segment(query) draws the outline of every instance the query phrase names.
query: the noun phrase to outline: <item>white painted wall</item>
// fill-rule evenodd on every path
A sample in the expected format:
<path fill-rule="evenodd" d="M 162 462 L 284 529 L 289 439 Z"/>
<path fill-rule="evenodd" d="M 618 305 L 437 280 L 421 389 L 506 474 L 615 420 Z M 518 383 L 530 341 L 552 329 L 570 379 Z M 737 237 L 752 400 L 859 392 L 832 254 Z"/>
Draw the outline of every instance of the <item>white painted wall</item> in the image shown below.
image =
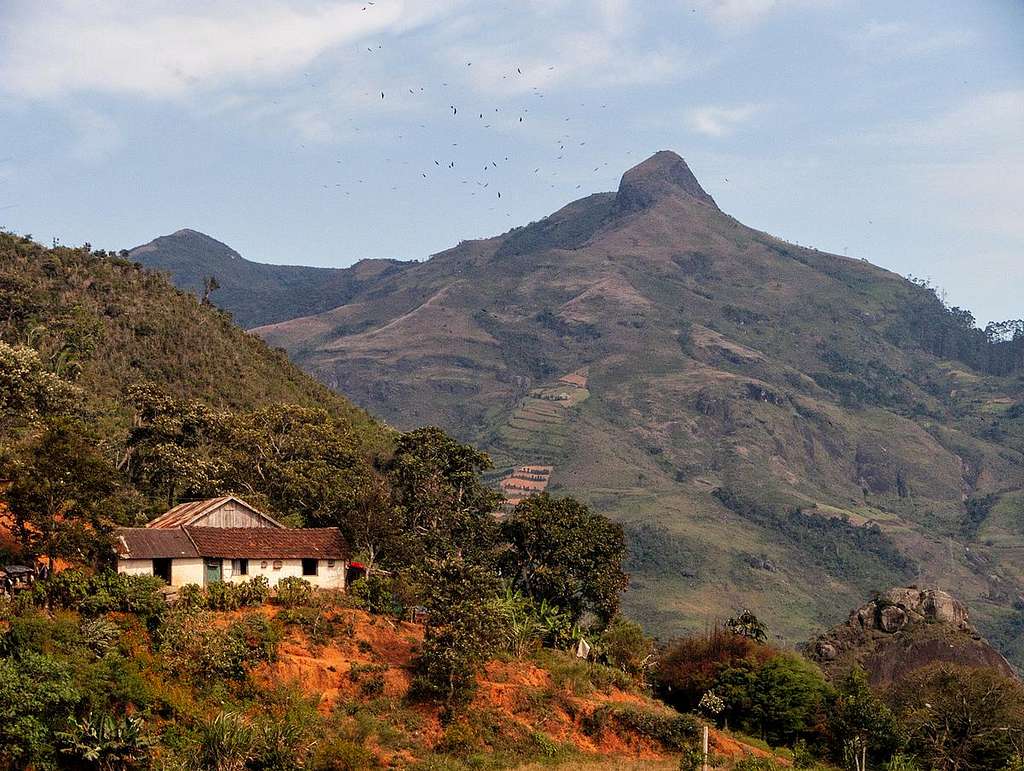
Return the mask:
<path fill-rule="evenodd" d="M 171 586 L 180 587 L 189 584 L 197 584 L 202 586 L 204 582 L 204 561 L 200 558 L 180 558 L 172 560 L 171 575 Z"/>
<path fill-rule="evenodd" d="M 196 584 L 203 585 L 204 575 L 204 564 L 202 559 L 196 558 L 180 558 L 172 560 L 171 573 L 171 585 L 177 587 L 189 584 Z M 118 572 L 133 575 L 153 575 L 153 559 L 118 559 Z"/>
<path fill-rule="evenodd" d="M 150 559 L 118 559 L 118 572 L 133 576 L 146 575 L 153 575 L 152 567 L 154 562 Z"/>
<path fill-rule="evenodd" d="M 265 576 L 272 588 L 282 578 L 291 576 L 303 578 L 316 587 L 345 590 L 345 579 L 347 564 L 344 560 L 334 560 L 334 567 L 329 567 L 329 561 L 323 559 L 318 561 L 318 574 L 314 576 L 302 576 L 302 561 L 298 559 L 277 561 L 271 560 L 249 559 L 248 575 L 237 575 L 233 573 L 232 559 L 223 559 L 222 580 L 238 584 L 259 575 Z M 205 585 L 205 562 L 202 558 L 173 559 L 171 571 L 172 585 L 178 587 L 188 584 Z M 135 575 L 153 575 L 152 559 L 118 559 L 118 572 Z M 278 569 L 273 568 L 275 564 L 281 565 Z"/>
<path fill-rule="evenodd" d="M 302 563 L 300 559 L 273 560 L 249 559 L 248 575 L 237 575 L 233 573 L 232 560 L 224 559 L 223 580 L 239 583 L 259 575 L 266 577 L 270 586 L 274 587 L 281 578 L 290 577 L 298 577 L 307 580 L 315 587 L 335 589 L 344 589 L 347 564 L 344 560 L 333 560 L 334 567 L 329 567 L 329 560 L 321 559 L 318 563 L 318 575 L 305 577 L 302 573 Z M 273 568 L 275 564 L 281 565 L 278 569 Z"/>

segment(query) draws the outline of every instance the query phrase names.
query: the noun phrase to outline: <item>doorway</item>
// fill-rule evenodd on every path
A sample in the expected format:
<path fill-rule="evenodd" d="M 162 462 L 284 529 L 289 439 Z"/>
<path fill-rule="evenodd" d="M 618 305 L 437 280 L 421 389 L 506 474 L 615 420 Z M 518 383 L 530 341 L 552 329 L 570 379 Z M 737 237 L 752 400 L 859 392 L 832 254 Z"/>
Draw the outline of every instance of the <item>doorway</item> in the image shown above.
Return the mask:
<path fill-rule="evenodd" d="M 205 584 L 208 585 L 222 582 L 222 559 L 207 559 L 205 563 Z"/>
<path fill-rule="evenodd" d="M 152 570 L 153 575 L 164 580 L 169 586 L 171 583 L 171 572 L 172 560 L 169 558 L 157 558 L 153 560 Z"/>

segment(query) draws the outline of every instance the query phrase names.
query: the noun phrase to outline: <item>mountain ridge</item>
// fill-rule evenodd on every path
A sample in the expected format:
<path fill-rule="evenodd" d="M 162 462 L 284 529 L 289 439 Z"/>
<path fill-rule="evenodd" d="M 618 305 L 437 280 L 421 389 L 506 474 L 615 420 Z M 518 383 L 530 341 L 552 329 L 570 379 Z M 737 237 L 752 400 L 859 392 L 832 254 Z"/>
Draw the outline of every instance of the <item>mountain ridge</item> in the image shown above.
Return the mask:
<path fill-rule="evenodd" d="M 180 288 L 202 297 L 208 293 L 204 284 L 211 276 L 219 286 L 209 293 L 209 298 L 220 307 L 230 311 L 240 325 L 247 328 L 324 311 L 345 300 L 366 280 L 380 273 L 400 268 L 403 263 L 393 260 L 361 260 L 348 268 L 330 268 L 260 263 L 247 260 L 232 248 L 212 237 L 190 228 L 183 228 L 127 251 L 129 258 L 150 269 L 168 273 Z"/>
<path fill-rule="evenodd" d="M 836 607 L 851 606 L 873 588 L 917 581 L 963 586 L 985 632 L 1013 656 L 1024 656 L 1012 632 L 1024 619 L 1012 604 L 1024 581 L 1010 554 L 1024 544 L 1014 523 L 1023 509 L 1024 427 L 1024 383 L 1013 374 L 995 376 L 964 362 L 989 356 L 987 344 L 929 290 L 867 262 L 800 247 L 743 225 L 720 210 L 675 153 L 661 152 L 625 173 L 617 191 L 585 196 L 541 220 L 490 238 L 464 242 L 429 259 L 374 276 L 329 311 L 258 327 L 255 331 L 324 383 L 401 428 L 433 422 L 491 452 L 500 473 L 526 463 L 553 465 L 549 491 L 573 493 L 624 523 L 632 539 L 633 588 L 626 608 L 664 636 L 701 627 L 709 607 L 747 607 L 780 621 L 778 632 L 791 641 L 805 639 L 815 626 L 836 622 Z M 587 387 L 568 392 L 559 378 L 586 368 Z"/>

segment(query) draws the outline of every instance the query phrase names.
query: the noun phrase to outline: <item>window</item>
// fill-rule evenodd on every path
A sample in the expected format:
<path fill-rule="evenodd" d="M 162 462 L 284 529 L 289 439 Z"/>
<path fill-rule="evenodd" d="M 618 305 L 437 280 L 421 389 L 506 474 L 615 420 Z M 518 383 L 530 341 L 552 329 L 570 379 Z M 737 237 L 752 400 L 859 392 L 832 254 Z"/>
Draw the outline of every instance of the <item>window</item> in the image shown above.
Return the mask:
<path fill-rule="evenodd" d="M 248 559 L 235 559 L 233 562 L 233 575 L 248 575 Z"/>
<path fill-rule="evenodd" d="M 279 570 L 282 568 L 282 564 L 283 564 L 281 560 L 274 560 L 272 564 L 272 565 L 273 570 Z"/>
<path fill-rule="evenodd" d="M 304 558 L 302 561 L 302 574 L 305 576 L 314 576 L 318 574 L 318 559 L 310 559 Z"/>

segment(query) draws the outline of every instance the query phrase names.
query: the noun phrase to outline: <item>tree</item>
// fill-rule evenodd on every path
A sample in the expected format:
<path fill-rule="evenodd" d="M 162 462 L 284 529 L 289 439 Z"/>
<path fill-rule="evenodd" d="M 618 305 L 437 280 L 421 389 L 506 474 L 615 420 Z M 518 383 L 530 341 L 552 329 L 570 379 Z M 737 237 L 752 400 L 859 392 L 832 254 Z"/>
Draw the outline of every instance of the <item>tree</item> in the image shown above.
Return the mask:
<path fill-rule="evenodd" d="M 483 484 L 479 473 L 493 466 L 487 454 L 455 440 L 436 427 L 424 427 L 399 436 L 393 457 L 383 466 L 403 534 L 402 555 L 394 555 L 400 564 L 413 565 L 427 558 L 440 559 L 457 552 L 472 561 L 488 561 L 495 542 L 495 525 L 491 515 L 498 507 L 501 498 L 497 492 Z"/>
<path fill-rule="evenodd" d="M 1019 682 L 992 669 L 979 669 L 950 664 L 936 664 L 918 670 L 907 676 L 894 687 L 890 695 L 893 712 L 907 731 L 909 749 L 931 767 L 943 771 L 978 771 L 1003 768 L 1024 746 L 1024 687 Z"/>
<path fill-rule="evenodd" d="M 210 305 L 210 295 L 221 287 L 215 275 L 210 275 L 203 278 L 203 290 L 201 300 L 202 305 Z"/>
<path fill-rule="evenodd" d="M 720 670 L 712 689 L 726 702 L 723 717 L 732 720 L 735 726 L 757 733 L 763 739 L 773 744 L 790 743 L 799 738 L 814 734 L 823 718 L 823 709 L 828 688 L 823 676 L 814 665 L 792 654 L 777 652 L 771 658 L 761 664 L 749 659 L 741 660 L 731 667 Z"/>
<path fill-rule="evenodd" d="M 7 506 L 14 522 L 13 532 L 27 552 L 46 556 L 51 569 L 56 558 L 80 559 L 99 556 L 105 543 L 105 536 L 120 522 L 125 521 L 133 501 L 130 494 L 122 489 L 115 468 L 99 451 L 96 439 L 88 434 L 82 425 L 71 421 L 59 421 L 48 426 L 38 434 L 20 443 L 0 469 L 0 478 L 10 480 L 0 497 Z"/>
<path fill-rule="evenodd" d="M 0 765 L 10 768 L 50 767 L 48 763 L 53 753 L 54 734 L 67 719 L 80 697 L 73 684 L 71 666 L 46 656 L 27 652 L 16 658 L 0 658 Z"/>
<path fill-rule="evenodd" d="M 205 496 L 219 489 L 223 468 L 217 456 L 210 449 L 218 418 L 215 413 L 200 402 L 176 401 L 150 385 L 131 389 L 128 396 L 136 411 L 135 425 L 128 437 L 128 452 L 124 465 L 131 481 L 141 488 L 165 498 L 168 506 L 173 506 L 181 494 Z"/>
<path fill-rule="evenodd" d="M 511 546 L 502 557 L 502 570 L 515 587 L 538 600 L 545 600 L 567 611 L 577 623 L 585 613 L 594 613 L 605 625 L 617 612 L 621 593 L 629 582 L 621 567 L 626 552 L 622 526 L 592 511 L 584 504 L 570 497 L 556 498 L 543 494 L 524 500 L 501 525 L 501 535 Z"/>
<path fill-rule="evenodd" d="M 422 585 L 429 588 L 428 615 L 422 649 L 415 663 L 417 675 L 414 689 L 419 693 L 440 701 L 449 713 L 468 702 L 476 687 L 476 675 L 479 669 L 493 654 L 499 631 L 496 617 L 487 609 L 499 594 L 500 583 L 496 576 L 484 567 L 471 563 L 458 556 L 449 556 L 441 560 L 428 562 L 420 578 Z"/>
<path fill-rule="evenodd" d="M 344 526 L 357 500 L 365 504 L 363 485 L 373 473 L 360 453 L 351 430 L 324 410 L 285 404 L 276 404 L 247 413 L 225 413 L 216 416 L 211 425 L 211 454 L 216 454 L 221 465 L 218 482 L 219 489 L 238 493 L 255 503 L 265 503 L 272 511 L 293 516 L 300 525 Z"/>
<path fill-rule="evenodd" d="M 853 668 L 840 683 L 829 711 L 829 727 L 837 756 L 853 765 L 855 771 L 866 771 L 868 758 L 879 760 L 887 758 L 900 749 L 901 743 L 899 725 L 888 706 L 874 694 L 869 685 L 866 673 L 861 668 Z"/>
<path fill-rule="evenodd" d="M 74 414 L 74 405 L 80 397 L 78 389 L 47 370 L 36 351 L 26 347 L 13 347 L 0 340 L 0 441 L 9 432 L 48 417 Z"/>
<path fill-rule="evenodd" d="M 755 614 L 748 610 L 743 610 L 739 616 L 730 618 L 726 625 L 730 632 L 745 637 L 755 640 L 756 642 L 765 643 L 768 639 L 768 633 L 767 626 L 759 620 Z"/>

